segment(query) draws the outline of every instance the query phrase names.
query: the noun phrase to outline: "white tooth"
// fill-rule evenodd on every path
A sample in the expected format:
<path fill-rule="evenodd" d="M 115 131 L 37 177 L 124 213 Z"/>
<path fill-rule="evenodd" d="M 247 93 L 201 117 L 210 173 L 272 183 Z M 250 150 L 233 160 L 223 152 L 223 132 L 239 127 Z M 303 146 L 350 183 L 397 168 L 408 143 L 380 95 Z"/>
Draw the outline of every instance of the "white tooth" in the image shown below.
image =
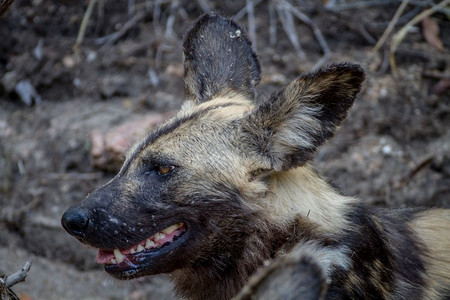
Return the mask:
<path fill-rule="evenodd" d="M 114 254 L 116 259 L 118 263 L 120 263 L 124 260 L 124 256 L 120 251 L 119 249 L 114 249 Z"/>
<path fill-rule="evenodd" d="M 152 241 L 153 240 L 147 239 L 145 246 L 146 249 L 151 248 L 157 245 Z"/>
<path fill-rule="evenodd" d="M 117 260 L 115 259 L 111 259 L 110 263 L 111 262 L 113 264 L 117 264 Z"/>
<path fill-rule="evenodd" d="M 161 231 L 164 233 L 167 234 L 173 233 L 172 232 L 179 228 L 178 225 L 179 224 L 175 224 Z"/>
<path fill-rule="evenodd" d="M 146 250 L 145 249 L 143 246 L 139 244 L 136 251 L 139 252 L 144 251 L 142 250 Z"/>
<path fill-rule="evenodd" d="M 130 251 L 131 254 L 135 254 L 136 252 L 136 251 L 133 247 Z"/>
<path fill-rule="evenodd" d="M 154 241 L 157 241 L 164 238 L 165 236 L 165 234 L 160 232 L 159 232 L 155 234 L 154 237 Z"/>

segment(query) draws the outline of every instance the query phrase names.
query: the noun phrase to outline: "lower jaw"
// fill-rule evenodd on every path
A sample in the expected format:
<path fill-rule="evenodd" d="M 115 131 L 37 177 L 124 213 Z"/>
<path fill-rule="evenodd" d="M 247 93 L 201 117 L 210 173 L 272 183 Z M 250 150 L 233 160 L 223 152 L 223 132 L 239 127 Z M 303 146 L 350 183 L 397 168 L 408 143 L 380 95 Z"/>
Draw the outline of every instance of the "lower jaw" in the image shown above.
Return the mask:
<path fill-rule="evenodd" d="M 138 267 L 138 266 L 126 269 L 119 269 L 118 265 L 105 265 L 104 268 L 107 273 L 116 278 L 122 280 L 127 280 L 140 277 L 146 275 L 148 274 L 139 274 L 143 272 L 142 271 L 140 267 Z"/>
<path fill-rule="evenodd" d="M 173 264 L 172 262 L 167 264 L 163 263 L 148 261 L 147 263 L 137 264 L 130 263 L 112 264 L 108 264 L 104 266 L 105 271 L 112 276 L 118 279 L 123 280 L 127 280 L 137 278 L 144 276 L 154 275 L 164 273 L 168 273 L 181 266 L 181 264 L 177 263 Z"/>
<path fill-rule="evenodd" d="M 113 264 L 105 264 L 104 267 L 105 271 L 115 278 L 124 280 L 131 279 L 147 275 L 151 275 L 160 273 L 164 273 L 157 271 L 160 269 L 157 257 L 160 256 L 157 252 L 155 253 L 149 252 L 151 253 L 140 253 L 137 255 L 127 255 L 121 263 Z"/>
<path fill-rule="evenodd" d="M 164 246 L 156 251 L 146 251 L 130 255 L 125 255 L 123 262 L 116 264 L 105 264 L 104 267 L 105 271 L 115 278 L 123 280 L 131 279 L 143 276 L 160 274 L 161 273 L 167 273 L 182 267 L 188 259 L 186 255 L 186 246 L 185 242 L 189 239 L 189 232 L 185 232 L 180 236 L 171 244 Z"/>

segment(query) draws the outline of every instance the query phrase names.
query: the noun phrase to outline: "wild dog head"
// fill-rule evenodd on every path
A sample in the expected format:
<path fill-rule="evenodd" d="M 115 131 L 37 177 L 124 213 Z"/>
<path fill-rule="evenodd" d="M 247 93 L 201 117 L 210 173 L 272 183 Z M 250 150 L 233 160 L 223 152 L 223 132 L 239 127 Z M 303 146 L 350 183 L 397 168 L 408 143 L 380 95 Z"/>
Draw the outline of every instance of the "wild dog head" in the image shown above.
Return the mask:
<path fill-rule="evenodd" d="M 259 103 L 255 103 L 255 85 L 260 81 L 260 66 L 243 29 L 231 21 L 214 14 L 209 14 L 200 18 L 187 34 L 184 43 L 186 101 L 179 114 L 151 133 L 131 149 L 121 170 L 111 181 L 91 194 L 80 204 L 67 210 L 62 219 L 63 228 L 82 242 L 100 249 L 97 260 L 105 265 L 106 271 L 118 278 L 125 279 L 183 269 L 194 269 L 203 266 L 214 267 L 218 270 L 226 270 L 252 247 L 265 247 L 264 242 L 249 238 L 261 232 L 270 232 L 270 228 L 285 220 L 271 220 L 271 203 L 267 203 L 266 195 L 271 192 L 270 177 L 277 173 L 304 166 L 313 156 L 318 146 L 333 135 L 336 127 L 346 115 L 360 88 L 364 75 L 359 65 L 337 64 L 297 78 L 267 99 Z"/>

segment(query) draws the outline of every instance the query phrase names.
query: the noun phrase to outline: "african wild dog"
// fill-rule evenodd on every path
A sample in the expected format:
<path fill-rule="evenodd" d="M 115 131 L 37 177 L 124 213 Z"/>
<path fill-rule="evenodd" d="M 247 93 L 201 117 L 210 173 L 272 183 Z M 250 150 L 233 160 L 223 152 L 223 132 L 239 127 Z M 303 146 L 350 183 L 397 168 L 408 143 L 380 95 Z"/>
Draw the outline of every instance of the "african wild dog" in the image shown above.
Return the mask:
<path fill-rule="evenodd" d="M 105 271 L 118 278 L 127 279 L 161 273 L 171 273 L 178 293 L 184 297 L 196 299 L 229 299 L 236 295 L 253 274 L 268 261 L 273 261 L 266 270 L 272 272 L 290 258 L 309 257 L 315 261 L 310 276 L 324 276 L 328 285 L 326 297 L 330 299 L 438 299 L 450 296 L 450 214 L 448 210 L 436 209 L 381 210 L 369 208 L 357 199 L 340 195 L 307 164 L 319 146 L 331 137 L 351 106 L 364 79 L 363 69 L 353 64 L 336 64 L 297 78 L 265 101 L 255 102 L 255 86 L 260 80 L 260 66 L 243 29 L 231 21 L 214 14 L 209 14 L 200 18 L 188 32 L 184 40 L 186 101 L 178 115 L 154 131 L 131 149 L 122 168 L 115 178 L 91 194 L 79 205 L 68 209 L 61 220 L 64 228 L 82 242 L 99 249 L 97 261 L 105 265 Z M 246 298 L 260 278 L 271 278 L 257 273 L 240 297 Z M 291 288 L 302 280 L 289 277 Z"/>

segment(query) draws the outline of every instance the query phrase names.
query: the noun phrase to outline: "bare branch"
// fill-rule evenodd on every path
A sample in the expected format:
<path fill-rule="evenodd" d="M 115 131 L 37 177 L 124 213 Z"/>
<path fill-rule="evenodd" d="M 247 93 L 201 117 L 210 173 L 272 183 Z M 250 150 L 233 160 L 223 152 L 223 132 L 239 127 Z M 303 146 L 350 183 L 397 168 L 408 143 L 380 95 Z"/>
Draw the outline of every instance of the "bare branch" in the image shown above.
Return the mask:
<path fill-rule="evenodd" d="M 249 36 L 253 46 L 254 50 L 257 51 L 256 30 L 255 26 L 254 7 L 254 1 L 252 0 L 246 0 L 246 5 L 247 15 L 249 30 Z"/>
<path fill-rule="evenodd" d="M 8 8 L 12 3 L 15 0 L 0 0 L 0 17 L 5 13 Z"/>
<path fill-rule="evenodd" d="M 142 19 L 145 17 L 146 13 L 145 11 L 140 11 L 135 15 L 122 26 L 120 30 L 112 34 L 107 36 L 105 40 L 101 40 L 105 43 L 104 44 L 99 50 L 101 51 L 105 51 L 107 49 L 112 45 L 119 39 L 130 29 L 134 26 Z"/>
<path fill-rule="evenodd" d="M 135 9 L 135 5 L 134 0 L 128 0 L 128 15 L 130 16 L 134 15 Z"/>
<path fill-rule="evenodd" d="M 306 15 L 301 12 L 300 10 L 293 6 L 288 2 L 284 0 L 281 0 L 280 3 L 295 16 L 299 19 L 306 25 L 311 28 L 318 42 L 321 47 L 323 52 L 323 56 L 316 64 L 313 68 L 317 68 L 324 64 L 328 59 L 330 55 L 330 50 L 326 41 L 317 25 Z"/>
<path fill-rule="evenodd" d="M 288 37 L 291 43 L 294 47 L 296 51 L 298 56 L 303 60 L 306 60 L 306 56 L 299 42 L 297 32 L 295 28 L 293 18 L 291 12 L 286 9 L 287 8 L 281 5 L 277 5 L 277 10 L 282 26 Z"/>
<path fill-rule="evenodd" d="M 159 22 L 161 13 L 161 0 L 156 0 L 154 4 L 153 15 L 153 24 L 155 32 L 159 35 L 161 31 Z"/>
<path fill-rule="evenodd" d="M 98 0 L 90 0 L 87 8 L 83 17 L 78 34 L 76 42 L 73 48 L 75 53 L 78 58 L 79 56 L 79 48 L 81 45 L 83 41 L 87 25 L 95 5 Z"/>
<path fill-rule="evenodd" d="M 420 161 L 412 170 L 410 170 L 409 174 L 399 181 L 400 182 L 395 183 L 394 187 L 398 189 L 401 188 L 405 187 L 413 178 L 415 176 L 422 170 L 434 161 L 434 157 L 432 156 L 428 156 Z"/>
<path fill-rule="evenodd" d="M 175 1 L 172 1 L 169 9 L 170 11 L 170 13 L 166 23 L 165 36 L 167 38 L 175 38 L 175 34 L 173 28 L 176 18 L 176 12 L 179 5 L 179 1 L 177 0 L 173 0 Z"/>
<path fill-rule="evenodd" d="M 207 0 L 197 0 L 198 5 L 200 6 L 204 13 L 209 13 L 211 10 Z"/>
<path fill-rule="evenodd" d="M 22 269 L 18 271 L 11 275 L 7 276 L 5 280 L 5 284 L 6 288 L 9 288 L 20 282 L 24 281 L 26 277 L 27 276 L 31 266 L 31 259 L 29 259 L 22 268 Z"/>
<path fill-rule="evenodd" d="M 410 28 L 428 16 L 432 15 L 435 12 L 439 10 L 443 7 L 450 3 L 450 0 L 444 0 L 429 9 L 425 10 L 415 17 L 399 30 L 392 38 L 392 42 L 390 50 L 390 63 L 393 74 L 395 75 L 396 73 L 395 52 L 398 47 L 407 34 Z"/>
<path fill-rule="evenodd" d="M 372 1 L 359 1 L 347 3 L 341 3 L 337 5 L 331 5 L 325 7 L 329 10 L 337 11 L 355 9 L 362 9 L 373 6 L 379 6 L 392 4 L 393 0 L 376 0 Z"/>
<path fill-rule="evenodd" d="M 269 27 L 270 41 L 270 45 L 273 46 L 276 44 L 277 38 L 277 33 L 276 24 L 277 26 L 276 19 L 276 14 L 274 5 L 271 1 L 269 4 Z"/>
<path fill-rule="evenodd" d="M 247 7 L 245 6 L 238 12 L 233 16 L 233 21 L 237 22 L 243 17 L 247 14 Z M 253 1 L 253 6 L 255 7 L 263 1 L 261 0 L 257 0 Z"/>
<path fill-rule="evenodd" d="M 394 16 L 379 40 L 372 50 L 372 52 L 376 53 L 383 44 L 394 28 L 394 27 L 407 5 L 409 0 L 403 0 L 401 4 L 397 10 Z"/>

